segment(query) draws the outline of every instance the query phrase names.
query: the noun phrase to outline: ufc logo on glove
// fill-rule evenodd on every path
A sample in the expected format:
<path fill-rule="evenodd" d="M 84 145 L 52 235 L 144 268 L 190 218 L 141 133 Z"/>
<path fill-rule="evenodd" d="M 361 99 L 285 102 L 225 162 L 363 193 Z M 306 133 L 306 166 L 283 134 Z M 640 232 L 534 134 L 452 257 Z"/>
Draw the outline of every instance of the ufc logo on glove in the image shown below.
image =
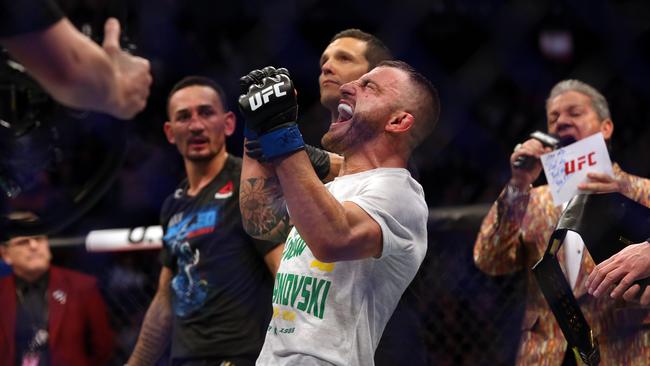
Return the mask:
<path fill-rule="evenodd" d="M 246 123 L 246 127 L 250 132 L 246 139 L 257 139 L 263 155 L 266 159 L 271 159 L 304 149 L 304 142 L 296 123 L 298 111 L 296 93 L 288 71 L 283 68 L 276 68 L 269 66 L 259 70 L 254 70 L 240 78 L 241 94 L 238 100 L 239 106 Z"/>
<path fill-rule="evenodd" d="M 269 86 L 249 97 L 249 101 L 251 112 L 256 110 L 263 105 L 269 102 L 269 96 L 273 93 L 276 97 L 280 97 L 286 95 L 286 91 L 281 91 L 280 88 L 285 82 L 279 82 L 279 83 Z"/>

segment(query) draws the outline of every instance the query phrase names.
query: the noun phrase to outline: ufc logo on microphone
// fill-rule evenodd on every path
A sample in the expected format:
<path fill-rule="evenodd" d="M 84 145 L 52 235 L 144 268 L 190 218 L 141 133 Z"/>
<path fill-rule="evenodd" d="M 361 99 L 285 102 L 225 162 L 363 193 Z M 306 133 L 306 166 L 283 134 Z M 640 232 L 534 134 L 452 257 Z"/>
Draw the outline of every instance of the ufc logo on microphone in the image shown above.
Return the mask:
<path fill-rule="evenodd" d="M 273 93 L 276 97 L 280 97 L 286 95 L 286 91 L 281 91 L 280 86 L 284 85 L 284 81 L 276 84 L 269 86 L 254 94 L 253 96 L 249 97 L 249 103 L 252 111 L 254 111 L 263 105 L 269 102 L 269 96 Z"/>
<path fill-rule="evenodd" d="M 580 171 L 587 163 L 587 166 L 592 166 L 596 164 L 596 162 L 594 159 L 595 152 L 591 152 L 591 153 L 581 156 L 576 159 L 566 162 L 565 163 L 565 175 L 570 175 L 576 171 L 576 160 L 577 162 L 577 170 Z"/>

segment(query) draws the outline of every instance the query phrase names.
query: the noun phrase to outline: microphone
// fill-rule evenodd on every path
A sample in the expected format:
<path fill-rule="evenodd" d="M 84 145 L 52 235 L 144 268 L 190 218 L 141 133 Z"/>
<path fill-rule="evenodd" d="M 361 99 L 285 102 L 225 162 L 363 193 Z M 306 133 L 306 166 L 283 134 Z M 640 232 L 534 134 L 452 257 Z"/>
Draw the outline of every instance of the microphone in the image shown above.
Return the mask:
<path fill-rule="evenodd" d="M 556 136 L 552 135 L 539 131 L 535 131 L 528 136 L 531 138 L 533 138 L 541 142 L 544 147 L 549 147 L 554 150 L 568 145 L 576 141 L 573 137 L 569 137 L 561 139 Z M 529 168 L 534 161 L 533 157 L 529 155 L 522 155 L 517 158 L 513 164 L 513 167 L 520 169 L 525 169 Z"/>

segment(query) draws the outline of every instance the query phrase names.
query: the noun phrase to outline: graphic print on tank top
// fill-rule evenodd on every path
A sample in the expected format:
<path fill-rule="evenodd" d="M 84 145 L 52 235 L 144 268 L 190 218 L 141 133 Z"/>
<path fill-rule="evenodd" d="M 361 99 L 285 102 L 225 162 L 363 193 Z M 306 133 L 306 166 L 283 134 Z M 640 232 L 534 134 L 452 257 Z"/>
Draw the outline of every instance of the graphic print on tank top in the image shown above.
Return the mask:
<path fill-rule="evenodd" d="M 180 317 L 188 316 L 201 308 L 204 304 L 207 297 L 207 290 L 208 284 L 206 280 L 201 279 L 196 269 L 200 259 L 200 252 L 198 248 L 192 248 L 189 242 L 190 238 L 214 231 L 217 214 L 215 207 L 207 210 L 189 213 L 185 218 L 182 212 L 170 220 L 167 232 L 164 238 L 164 242 L 172 255 L 177 257 L 177 271 L 171 282 L 171 286 L 176 296 L 173 298 L 172 305 L 175 314 Z"/>

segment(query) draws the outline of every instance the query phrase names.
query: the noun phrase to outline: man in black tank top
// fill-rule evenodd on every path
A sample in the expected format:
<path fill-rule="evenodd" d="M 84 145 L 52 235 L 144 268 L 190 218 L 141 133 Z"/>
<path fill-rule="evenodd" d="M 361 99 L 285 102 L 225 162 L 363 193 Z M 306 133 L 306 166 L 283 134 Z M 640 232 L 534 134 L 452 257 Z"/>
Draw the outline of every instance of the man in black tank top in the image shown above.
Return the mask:
<path fill-rule="evenodd" d="M 241 169 L 241 159 L 228 154 L 224 140 L 235 131 L 236 118 L 233 112 L 227 110 L 226 97 L 221 87 L 209 79 L 201 77 L 189 77 L 180 81 L 171 91 L 168 101 L 169 120 L 163 126 L 168 141 L 176 146 L 183 159 L 187 177 L 166 200 L 161 211 L 161 223 L 165 230 L 164 247 L 161 256 L 163 264 L 158 290 L 147 312 L 136 347 L 128 363 L 130 366 L 155 364 L 171 337 L 171 364 L 176 365 L 217 365 L 222 364 L 253 365 L 260 351 L 271 314 L 271 297 L 273 274 L 278 264 L 283 246 L 253 239 L 243 231 L 239 205 L 239 189 Z"/>

